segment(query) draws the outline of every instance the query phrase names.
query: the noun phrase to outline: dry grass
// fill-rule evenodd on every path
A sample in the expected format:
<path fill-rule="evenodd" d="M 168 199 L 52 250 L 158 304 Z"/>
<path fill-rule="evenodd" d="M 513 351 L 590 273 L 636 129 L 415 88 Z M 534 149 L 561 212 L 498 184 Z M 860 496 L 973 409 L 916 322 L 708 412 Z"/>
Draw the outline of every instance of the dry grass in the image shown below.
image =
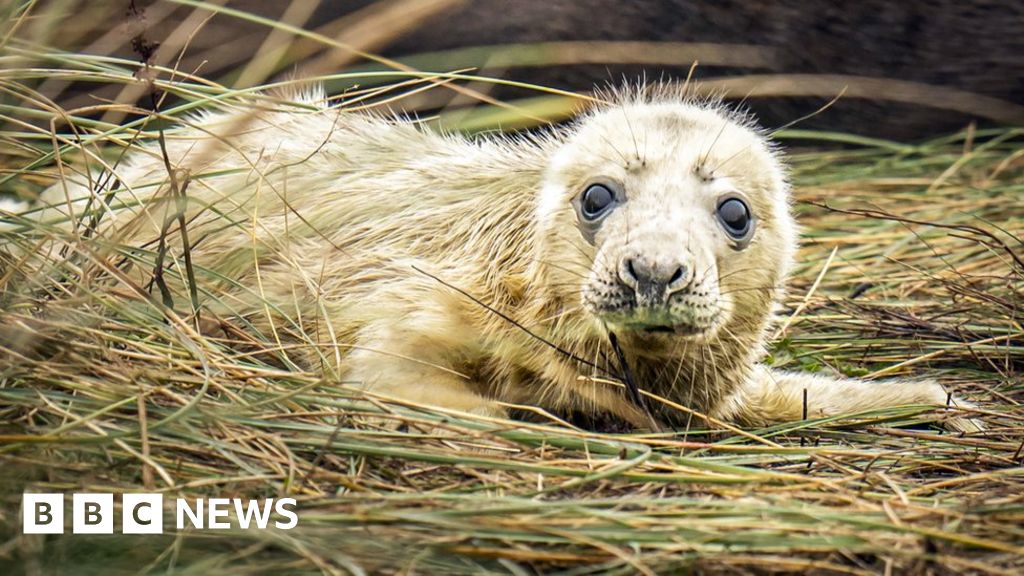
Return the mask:
<path fill-rule="evenodd" d="M 25 264 L 10 254 L 0 261 L 0 325 L 7 348 L 0 351 L 0 563 L 6 573 L 474 573 L 649 574 L 693 570 L 703 573 L 1020 573 L 1024 568 L 1024 381 L 1024 299 L 1024 131 L 971 131 L 917 146 L 794 130 L 779 135 L 790 148 L 804 241 L 773 363 L 863 376 L 930 375 L 979 403 L 989 431 L 967 437 L 940 432 L 932 408 L 911 407 L 741 432 L 696 428 L 683 435 L 614 434 L 506 421 L 468 419 L 421 406 L 399 405 L 361 397 L 343 385 L 282 367 L 273 355 L 252 353 L 275 343 L 207 338 L 194 328 L 186 302 L 171 310 L 155 295 L 125 280 L 107 260 L 94 258 L 96 238 L 77 238 L 72 252 L 50 255 L 45 273 L 23 274 Z M 155 67 L 147 70 L 157 94 L 169 94 L 160 114 L 123 104 L 77 110 L 42 99 L 41 82 L 134 86 L 138 61 L 57 52 L 24 33 L 40 23 L 15 9 L 8 17 L 1 57 L 2 191 L 30 195 L 53 180 L 57 159 L 116 158 L 122 148 L 155 136 L 159 126 L 198 106 L 251 105 L 245 93 Z M 18 512 L 21 491 L 161 491 L 170 496 L 294 496 L 300 500 L 300 524 L 294 531 L 171 532 L 161 536 L 22 536 Z M 474 131 L 508 119 L 564 114 L 565 96 L 548 95 L 536 109 L 496 108 L 451 116 L 455 126 Z M 359 72 L 327 76 L 328 84 L 373 86 L 380 77 Z M 53 229 L 4 235 L 3 241 L 26 248 Z M 361 414 L 401 421 L 399 430 L 360 423 Z M 470 97 L 487 83 L 460 76 Z M 105 111 L 125 116 L 126 124 L 103 121 Z M 367 94 L 384 101 L 395 93 L 385 88 Z M 452 79 L 429 75 L 417 85 Z M 153 253 L 138 259 L 152 267 Z"/>

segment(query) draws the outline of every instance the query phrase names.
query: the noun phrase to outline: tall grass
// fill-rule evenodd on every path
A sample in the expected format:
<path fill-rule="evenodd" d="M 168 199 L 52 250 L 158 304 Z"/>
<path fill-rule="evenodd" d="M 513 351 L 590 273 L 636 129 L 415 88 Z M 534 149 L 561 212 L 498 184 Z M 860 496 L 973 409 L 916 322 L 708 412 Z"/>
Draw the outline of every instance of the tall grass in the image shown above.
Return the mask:
<path fill-rule="evenodd" d="M 1024 288 L 1024 154 L 1020 129 L 973 130 L 922 143 L 900 143 L 794 129 L 778 133 L 789 153 L 804 241 L 771 360 L 775 365 L 869 377 L 896 375 L 931 376 L 978 403 L 989 430 L 969 437 L 941 432 L 932 409 L 914 406 L 752 430 L 694 428 L 685 435 L 594 432 L 565 425 L 472 418 L 424 406 L 382 401 L 259 353 L 278 344 L 241 330 L 215 339 L 197 328 L 188 304 L 168 307 L 157 291 L 133 284 L 96 248 L 104 239 L 43 228 L 6 232 L 0 270 L 0 486 L 0 561 L 5 573 L 428 573 L 772 573 L 1015 573 L 1024 569 L 1024 416 L 1022 292 Z M 207 3 L 179 0 L 196 11 L 177 16 L 197 27 L 214 11 L 220 21 L 279 33 L 256 44 L 261 62 L 237 62 L 218 78 L 180 66 L 189 34 L 179 34 L 177 49 L 146 62 L 145 50 L 125 54 L 101 37 L 62 41 L 82 3 L 10 3 L 0 38 L 0 192 L 28 197 L 89 165 L 110 164 L 191 112 L 206 108 L 295 107 L 272 90 L 299 80 L 270 80 L 290 65 L 366 57 L 363 49 L 303 30 L 299 8 L 292 23 L 264 20 Z M 159 491 L 170 497 L 296 497 L 302 519 L 294 531 L 190 531 L 154 536 L 22 536 L 18 512 L 22 491 Z M 377 68 L 312 74 L 351 105 L 425 110 L 427 125 L 473 132 L 561 118 L 589 99 L 543 89 L 519 103 L 497 103 L 485 96 L 491 83 L 466 60 L 446 68 L 447 55 L 401 63 L 376 59 Z M 23 254 L 58 235 L 72 247 L 30 262 Z M 566 52 L 548 49 L 518 56 L 533 65 L 566 64 Z M 94 3 L 96 13 L 129 20 L 118 4 Z M 133 253 L 137 266 L 152 268 L 156 253 Z M 121 98 L 110 102 L 88 98 L 94 92 Z"/>

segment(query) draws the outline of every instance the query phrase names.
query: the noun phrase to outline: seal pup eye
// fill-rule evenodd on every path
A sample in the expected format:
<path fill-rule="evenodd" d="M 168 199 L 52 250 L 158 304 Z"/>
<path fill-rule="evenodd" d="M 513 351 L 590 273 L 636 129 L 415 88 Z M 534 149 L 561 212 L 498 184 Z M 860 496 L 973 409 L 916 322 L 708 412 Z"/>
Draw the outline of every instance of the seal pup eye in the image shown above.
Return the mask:
<path fill-rule="evenodd" d="M 599 218 L 609 211 L 611 207 L 615 204 L 615 194 L 611 189 L 602 184 L 593 184 L 584 191 L 580 201 L 580 209 L 581 213 L 585 219 L 593 221 Z"/>
<path fill-rule="evenodd" d="M 730 196 L 720 201 L 716 209 L 717 218 L 729 236 L 742 248 L 750 238 L 753 232 L 754 220 L 750 210 L 745 201 L 735 196 Z"/>

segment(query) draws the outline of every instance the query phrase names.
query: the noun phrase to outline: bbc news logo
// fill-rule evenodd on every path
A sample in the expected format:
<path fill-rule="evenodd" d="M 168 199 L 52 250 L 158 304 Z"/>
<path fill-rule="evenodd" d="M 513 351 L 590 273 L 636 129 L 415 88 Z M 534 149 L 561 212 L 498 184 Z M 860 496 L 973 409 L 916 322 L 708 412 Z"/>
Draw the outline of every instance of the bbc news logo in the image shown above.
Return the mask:
<path fill-rule="evenodd" d="M 233 529 L 232 517 L 239 528 L 247 529 L 251 526 L 259 529 L 274 528 L 288 530 L 297 526 L 296 500 L 292 498 L 253 500 L 215 498 L 190 500 L 178 497 L 175 501 L 175 525 L 179 531 L 187 528 L 204 529 Z M 115 529 L 116 512 L 113 493 L 76 493 L 72 495 L 71 518 L 71 532 L 77 534 L 113 534 Z M 121 495 L 120 533 L 125 534 L 161 534 L 164 530 L 163 494 L 130 493 Z M 22 511 L 24 534 L 63 534 L 65 530 L 65 495 L 61 493 L 24 493 Z"/>

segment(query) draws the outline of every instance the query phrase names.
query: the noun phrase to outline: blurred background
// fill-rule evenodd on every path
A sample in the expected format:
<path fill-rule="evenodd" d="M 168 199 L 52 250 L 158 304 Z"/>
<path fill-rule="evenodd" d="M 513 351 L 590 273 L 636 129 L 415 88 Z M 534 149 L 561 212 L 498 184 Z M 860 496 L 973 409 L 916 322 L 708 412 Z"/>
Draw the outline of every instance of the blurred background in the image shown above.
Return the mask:
<path fill-rule="evenodd" d="M 797 126 L 906 141 L 959 131 L 969 125 L 1020 125 L 1024 117 L 1024 3 L 971 0 L 833 2 L 822 0 L 741 1 L 737 0 L 515 0 L 221 0 L 207 3 L 187 0 L 54 0 L 39 2 L 21 28 L 34 29 L 22 35 L 69 51 L 113 55 L 176 68 L 234 88 L 258 85 L 274 78 L 395 69 L 467 73 L 579 92 L 625 81 L 688 78 L 699 81 L 702 91 L 745 103 L 771 128 L 801 120 Z M 402 100 L 398 107 L 418 114 L 443 112 L 449 127 L 471 131 L 499 124 L 505 128 L 568 116 L 579 102 L 524 86 L 470 81 L 466 90 L 431 90 Z M 130 103 L 146 91 L 142 86 L 54 81 L 42 82 L 38 91 L 69 109 L 107 101 Z M 391 77 L 327 82 L 332 93 L 395 79 Z M 490 98 L 508 102 L 518 110 L 503 117 Z M 108 110 L 103 114 L 108 122 L 123 119 L 124 111 Z M 22 3 L 13 1 L 7 9 L 11 19 Z"/>

